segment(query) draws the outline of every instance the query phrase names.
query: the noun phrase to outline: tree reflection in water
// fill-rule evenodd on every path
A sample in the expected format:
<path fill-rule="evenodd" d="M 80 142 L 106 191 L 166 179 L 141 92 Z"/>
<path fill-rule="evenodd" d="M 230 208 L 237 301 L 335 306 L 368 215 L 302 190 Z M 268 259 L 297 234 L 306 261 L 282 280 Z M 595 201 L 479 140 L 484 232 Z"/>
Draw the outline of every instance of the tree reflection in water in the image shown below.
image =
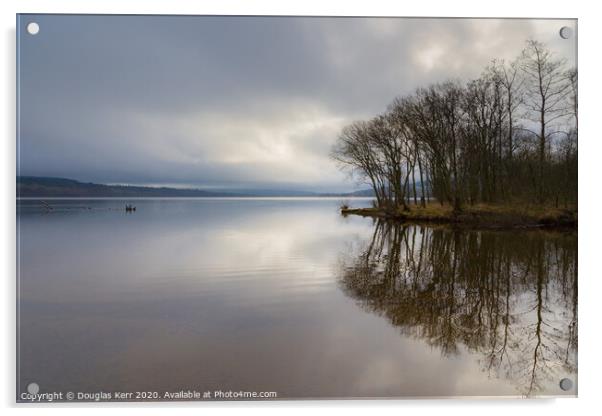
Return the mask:
<path fill-rule="evenodd" d="M 543 391 L 546 383 L 558 381 L 563 375 L 577 373 L 577 233 L 531 231 L 525 232 L 503 231 L 468 231 L 397 224 L 378 221 L 370 242 L 351 244 L 350 250 L 341 255 L 338 271 L 342 289 L 366 310 L 385 317 L 405 335 L 420 339 L 439 349 L 444 357 L 454 356 L 462 347 L 479 356 L 480 363 L 490 376 L 507 378 L 515 384 L 520 394 L 530 396 Z"/>

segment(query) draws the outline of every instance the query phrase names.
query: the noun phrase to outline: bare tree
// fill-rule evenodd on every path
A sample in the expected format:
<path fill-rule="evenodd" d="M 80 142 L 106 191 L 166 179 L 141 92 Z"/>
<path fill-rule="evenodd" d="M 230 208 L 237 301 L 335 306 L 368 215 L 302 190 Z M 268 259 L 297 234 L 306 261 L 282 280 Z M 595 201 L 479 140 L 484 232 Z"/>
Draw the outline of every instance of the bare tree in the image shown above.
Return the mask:
<path fill-rule="evenodd" d="M 571 85 L 567 80 L 566 60 L 556 59 L 550 51 L 540 42 L 533 40 L 529 40 L 521 56 L 521 69 L 525 77 L 525 104 L 527 111 L 526 117 L 532 121 L 538 124 L 538 129 L 535 133 L 538 139 L 539 164 L 538 175 L 539 186 L 538 193 L 539 201 L 543 202 L 546 196 L 545 176 L 546 150 L 549 138 L 557 132 L 549 131 L 550 124 L 562 118 L 566 117 L 570 110 L 567 98 L 571 91 Z"/>
<path fill-rule="evenodd" d="M 339 162 L 342 168 L 349 170 L 350 175 L 358 177 L 360 181 L 366 181 L 372 186 L 379 206 L 384 205 L 386 198 L 386 183 L 384 183 L 383 166 L 382 160 L 379 160 L 379 155 L 374 152 L 374 147 L 370 142 L 370 133 L 369 135 L 370 124 L 366 122 L 358 121 L 344 128 L 331 152 L 331 156 L 335 161 Z"/>

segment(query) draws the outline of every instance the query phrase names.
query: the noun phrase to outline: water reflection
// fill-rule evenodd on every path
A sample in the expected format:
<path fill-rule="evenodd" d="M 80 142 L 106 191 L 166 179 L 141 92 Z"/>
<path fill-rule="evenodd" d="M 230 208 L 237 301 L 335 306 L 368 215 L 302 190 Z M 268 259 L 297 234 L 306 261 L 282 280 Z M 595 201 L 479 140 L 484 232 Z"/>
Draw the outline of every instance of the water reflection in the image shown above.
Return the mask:
<path fill-rule="evenodd" d="M 527 232 L 475 232 L 394 224 L 378 221 L 370 240 L 354 244 L 341 256 L 338 271 L 341 288 L 366 310 L 384 317 L 405 336 L 421 340 L 438 349 L 443 357 L 451 358 L 465 349 L 477 356 L 481 368 L 492 377 L 506 379 L 514 383 L 520 394 L 529 396 L 541 393 L 567 375 L 575 377 L 577 370 L 577 241 L 575 233 Z"/>
<path fill-rule="evenodd" d="M 35 201 L 18 206 L 19 241 L 18 346 L 18 392 L 25 391 L 30 382 L 38 383 L 41 393 L 55 391 L 144 391 L 175 392 L 181 389 L 251 391 L 278 391 L 278 398 L 513 396 L 528 383 L 535 342 L 537 294 L 539 290 L 542 320 L 536 370 L 540 391 L 533 387 L 533 395 L 573 395 L 577 390 L 561 391 L 555 374 L 574 378 L 576 325 L 566 334 L 576 313 L 575 266 L 576 237 L 569 235 L 534 233 L 459 233 L 431 229 L 373 226 L 370 219 L 339 214 L 337 200 L 317 199 L 228 200 L 210 199 L 178 200 L 136 200 L 137 212 L 127 216 L 121 200 L 52 201 L 53 212 L 46 214 Z M 539 288 L 535 271 L 538 249 L 543 269 Z M 542 377 L 543 359 L 552 373 Z"/>

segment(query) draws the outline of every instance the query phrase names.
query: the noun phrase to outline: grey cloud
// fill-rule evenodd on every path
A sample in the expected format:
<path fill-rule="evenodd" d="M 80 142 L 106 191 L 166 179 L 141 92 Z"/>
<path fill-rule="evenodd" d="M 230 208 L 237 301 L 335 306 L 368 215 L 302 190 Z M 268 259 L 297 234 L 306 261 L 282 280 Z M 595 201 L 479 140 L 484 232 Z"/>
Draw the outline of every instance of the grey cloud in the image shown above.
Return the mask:
<path fill-rule="evenodd" d="M 574 21 L 453 19 L 214 17 L 206 16 L 23 16 L 20 37 L 20 134 L 19 174 L 61 176 L 100 182 L 161 183 L 181 183 L 204 186 L 224 184 L 316 189 L 352 187 L 328 159 L 328 151 L 342 125 L 354 119 L 369 117 L 383 110 L 396 95 L 412 92 L 416 87 L 448 78 L 466 79 L 477 76 L 492 58 L 512 59 L 519 53 L 526 39 L 536 38 L 547 43 L 558 54 L 574 62 L 574 42 L 560 40 L 557 30 L 563 25 L 575 26 Z M 28 36 L 23 29 L 26 23 L 35 19 L 42 28 L 37 36 Z"/>

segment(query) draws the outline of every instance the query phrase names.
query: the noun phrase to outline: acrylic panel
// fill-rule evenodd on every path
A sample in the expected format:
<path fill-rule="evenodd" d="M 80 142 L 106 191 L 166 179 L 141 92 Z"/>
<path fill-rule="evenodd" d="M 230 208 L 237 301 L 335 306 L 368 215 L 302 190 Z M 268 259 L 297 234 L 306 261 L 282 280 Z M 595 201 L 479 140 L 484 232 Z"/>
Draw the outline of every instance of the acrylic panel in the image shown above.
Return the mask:
<path fill-rule="evenodd" d="M 577 397 L 577 19 L 111 15 L 24 15 L 17 15 L 17 402 L 169 401 L 480 397 Z"/>

